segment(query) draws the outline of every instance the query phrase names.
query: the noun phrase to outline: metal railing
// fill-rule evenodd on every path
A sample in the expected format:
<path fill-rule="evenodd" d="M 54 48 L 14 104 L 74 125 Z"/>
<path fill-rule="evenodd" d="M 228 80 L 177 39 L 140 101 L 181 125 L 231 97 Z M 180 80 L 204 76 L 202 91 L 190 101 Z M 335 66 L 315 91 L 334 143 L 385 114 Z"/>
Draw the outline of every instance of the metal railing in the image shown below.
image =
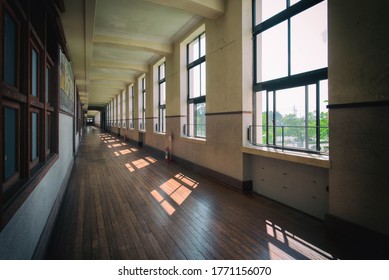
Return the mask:
<path fill-rule="evenodd" d="M 283 125 L 271 126 L 255 125 L 257 126 L 250 125 L 248 131 L 248 139 L 250 144 L 258 146 L 264 146 L 278 148 L 285 150 L 293 150 L 313 153 L 324 154 L 329 154 L 329 131 L 328 127 L 318 126 L 290 126 Z"/>
<path fill-rule="evenodd" d="M 206 138 L 206 125 L 204 124 L 184 124 L 183 129 L 183 134 L 188 137 L 202 138 Z"/>

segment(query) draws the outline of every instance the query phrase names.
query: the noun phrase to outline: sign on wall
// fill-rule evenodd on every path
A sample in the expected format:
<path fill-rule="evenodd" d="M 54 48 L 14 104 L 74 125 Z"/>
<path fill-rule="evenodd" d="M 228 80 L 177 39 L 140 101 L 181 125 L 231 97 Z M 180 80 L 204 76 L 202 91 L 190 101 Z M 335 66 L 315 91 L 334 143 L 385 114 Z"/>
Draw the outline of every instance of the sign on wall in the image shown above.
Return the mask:
<path fill-rule="evenodd" d="M 60 110 L 70 114 L 74 115 L 74 105 L 75 95 L 74 78 L 72 68 L 70 63 L 67 59 L 64 53 L 60 49 L 60 106 Z"/>

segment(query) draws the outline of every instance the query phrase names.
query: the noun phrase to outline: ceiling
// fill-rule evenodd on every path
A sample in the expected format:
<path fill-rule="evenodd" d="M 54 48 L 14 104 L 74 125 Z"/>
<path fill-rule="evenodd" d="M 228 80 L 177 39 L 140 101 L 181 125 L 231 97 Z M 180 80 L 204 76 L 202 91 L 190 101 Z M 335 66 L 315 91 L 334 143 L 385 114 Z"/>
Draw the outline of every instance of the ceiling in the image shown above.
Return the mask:
<path fill-rule="evenodd" d="M 76 82 L 84 109 L 91 108 L 102 108 L 116 95 L 123 91 L 141 75 L 148 71 L 148 65 L 171 53 L 176 40 L 184 33 L 203 18 L 216 18 L 224 13 L 224 0 L 64 0 L 65 10 L 61 17 L 71 62 Z"/>

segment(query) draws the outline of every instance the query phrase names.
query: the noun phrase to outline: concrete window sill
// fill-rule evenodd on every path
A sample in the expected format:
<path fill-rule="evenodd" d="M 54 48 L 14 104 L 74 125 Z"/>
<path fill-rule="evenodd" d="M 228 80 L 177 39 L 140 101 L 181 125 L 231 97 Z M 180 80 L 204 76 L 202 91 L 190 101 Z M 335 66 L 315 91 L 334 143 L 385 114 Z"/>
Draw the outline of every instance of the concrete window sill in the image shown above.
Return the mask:
<path fill-rule="evenodd" d="M 329 169 L 331 168 L 331 163 L 327 155 L 321 155 L 292 151 L 288 151 L 277 149 L 265 147 L 251 146 L 243 146 L 241 149 L 243 153 L 260 156 L 282 160 L 287 161 L 308 165 Z"/>

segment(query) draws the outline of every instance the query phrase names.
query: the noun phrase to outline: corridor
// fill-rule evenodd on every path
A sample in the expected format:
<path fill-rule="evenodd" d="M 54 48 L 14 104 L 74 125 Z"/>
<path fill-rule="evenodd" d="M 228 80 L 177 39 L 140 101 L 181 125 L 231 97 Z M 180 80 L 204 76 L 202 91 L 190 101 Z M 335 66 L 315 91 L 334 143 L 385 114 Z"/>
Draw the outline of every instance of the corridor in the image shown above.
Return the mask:
<path fill-rule="evenodd" d="M 346 248 L 342 248 L 328 234 L 322 221 L 254 194 L 250 195 L 241 194 L 205 177 L 194 173 L 172 162 L 167 162 L 146 149 L 131 145 L 124 140 L 102 132 L 97 128 L 89 126 L 80 147 L 49 247 L 47 258 L 52 259 L 221 259 L 314 259 L 356 258 L 354 252 Z"/>

